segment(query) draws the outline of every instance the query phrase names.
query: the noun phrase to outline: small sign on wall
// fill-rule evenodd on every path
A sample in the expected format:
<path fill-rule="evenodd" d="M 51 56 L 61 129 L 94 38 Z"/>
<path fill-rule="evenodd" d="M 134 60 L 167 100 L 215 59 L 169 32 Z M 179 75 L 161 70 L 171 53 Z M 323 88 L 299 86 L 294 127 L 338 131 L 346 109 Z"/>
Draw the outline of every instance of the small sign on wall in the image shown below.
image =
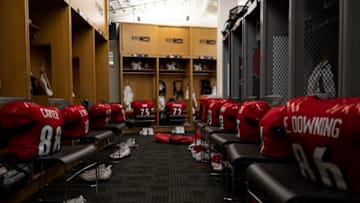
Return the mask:
<path fill-rule="evenodd" d="M 131 40 L 134 40 L 142 42 L 150 42 L 150 37 L 148 36 L 133 36 L 132 35 Z"/>
<path fill-rule="evenodd" d="M 216 44 L 216 40 L 201 39 L 199 40 L 200 44 L 217 45 Z"/>
<path fill-rule="evenodd" d="M 182 44 L 183 43 L 183 39 L 179 38 L 166 38 L 165 41 L 169 43 Z"/>

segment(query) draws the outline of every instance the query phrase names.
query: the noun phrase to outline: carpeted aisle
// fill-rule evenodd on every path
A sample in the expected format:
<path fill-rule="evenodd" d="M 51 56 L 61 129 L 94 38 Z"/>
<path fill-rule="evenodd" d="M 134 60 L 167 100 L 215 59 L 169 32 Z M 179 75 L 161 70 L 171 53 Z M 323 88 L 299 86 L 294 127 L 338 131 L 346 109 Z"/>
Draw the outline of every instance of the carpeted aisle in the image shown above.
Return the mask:
<path fill-rule="evenodd" d="M 95 189 L 87 187 L 87 183 L 79 178 L 70 183 L 69 197 L 75 197 L 81 194 L 87 199 L 87 202 L 115 203 L 156 203 L 170 202 L 179 203 L 202 203 L 221 202 L 223 186 L 221 181 L 211 179 L 207 171 L 207 164 L 197 162 L 192 158 L 190 153 L 187 149 L 188 145 L 163 144 L 155 142 L 154 137 L 150 136 L 146 137 L 137 135 L 135 137 L 139 147 L 131 151 L 131 155 L 113 166 L 110 180 L 100 182 L 98 197 L 95 196 Z M 40 194 L 35 195 L 27 202 L 33 202 L 40 197 L 47 198 L 57 196 L 61 199 L 64 191 L 62 185 L 54 187 L 49 187 L 43 190 Z M 112 162 L 108 155 L 114 150 L 110 147 L 100 153 L 94 158 L 102 162 Z M 126 141 L 130 136 L 123 136 L 120 141 Z"/>

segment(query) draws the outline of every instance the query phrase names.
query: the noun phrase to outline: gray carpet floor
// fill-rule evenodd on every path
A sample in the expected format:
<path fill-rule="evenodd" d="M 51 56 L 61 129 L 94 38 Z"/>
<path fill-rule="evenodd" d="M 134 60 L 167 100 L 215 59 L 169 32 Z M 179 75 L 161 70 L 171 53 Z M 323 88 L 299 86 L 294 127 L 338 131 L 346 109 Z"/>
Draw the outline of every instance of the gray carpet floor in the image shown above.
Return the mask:
<path fill-rule="evenodd" d="M 112 175 L 110 179 L 99 183 L 99 191 L 97 197 L 95 194 L 95 189 L 89 187 L 88 183 L 78 178 L 71 182 L 69 188 L 69 196 L 70 198 L 82 195 L 87 199 L 87 202 L 118 203 L 164 203 L 168 202 L 175 203 L 203 203 L 222 202 L 222 197 L 224 193 L 224 186 L 222 181 L 209 176 L 207 164 L 197 162 L 192 158 L 190 153 L 187 149 L 188 145 L 165 144 L 155 142 L 154 136 L 142 136 L 136 135 L 135 138 L 140 147 L 131 150 L 131 155 L 114 164 L 109 156 L 115 148 L 109 147 L 98 153 L 93 159 L 104 163 L 113 164 L 112 171 Z M 64 192 L 63 180 L 58 180 L 30 198 L 27 203 L 36 202 L 39 198 L 49 200 L 62 199 Z M 120 138 L 120 142 L 125 141 L 131 136 L 125 135 Z"/>

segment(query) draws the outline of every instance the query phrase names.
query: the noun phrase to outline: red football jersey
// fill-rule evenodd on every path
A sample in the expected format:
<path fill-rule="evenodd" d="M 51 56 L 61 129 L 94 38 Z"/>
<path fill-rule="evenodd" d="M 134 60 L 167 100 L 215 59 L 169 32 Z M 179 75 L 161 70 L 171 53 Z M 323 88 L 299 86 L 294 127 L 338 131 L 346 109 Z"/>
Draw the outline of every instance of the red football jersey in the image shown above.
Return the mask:
<path fill-rule="evenodd" d="M 277 106 L 270 109 L 260 121 L 259 123 L 260 135 L 262 143 L 261 144 L 261 149 L 260 151 L 263 156 L 278 158 L 288 158 L 292 156 L 291 143 L 289 139 L 286 135 L 283 123 L 283 106 Z"/>
<path fill-rule="evenodd" d="M 283 123 L 288 137 L 291 141 L 294 154 L 299 163 L 300 168 L 303 175 L 314 181 L 318 181 L 325 185 L 337 188 L 343 190 L 347 190 L 356 192 L 360 192 L 360 163 L 357 158 L 360 153 L 360 97 L 349 98 L 321 99 L 315 96 L 305 96 L 292 99 L 287 102 L 285 106 Z"/>
<path fill-rule="evenodd" d="M 214 98 L 206 96 L 203 96 L 199 98 L 200 107 L 201 121 L 202 122 L 207 122 L 208 116 L 208 103 L 210 103 L 210 102 L 222 99 L 223 98 Z"/>
<path fill-rule="evenodd" d="M 219 116 L 221 107 L 226 103 L 232 103 L 232 101 L 231 100 L 223 99 L 219 99 L 221 100 L 216 100 L 208 103 L 207 109 L 208 113 L 208 115 L 207 124 L 210 126 L 219 126 Z"/>
<path fill-rule="evenodd" d="M 9 137 L 8 144 L 8 149 L 9 153 L 17 155 L 21 159 L 28 159 L 41 156 L 45 156 L 60 150 L 63 119 L 60 110 L 54 107 L 41 106 L 37 104 L 30 102 L 17 101 L 4 104 L 0 111 L 0 121 L 1 127 L 5 129 L 4 132 Z"/>
<path fill-rule="evenodd" d="M 260 120 L 266 113 L 270 108 L 269 104 L 267 102 L 259 100 L 254 100 L 256 101 L 247 101 L 245 102 L 241 105 L 237 114 L 237 132 L 236 137 L 243 141 L 255 142 L 260 140 L 260 136 L 259 131 L 258 124 Z"/>
<path fill-rule="evenodd" d="M 112 103 L 110 104 L 111 108 L 111 121 L 109 122 L 115 123 L 119 123 L 124 122 L 126 117 L 125 118 L 125 113 L 124 109 L 122 105 L 117 103 Z"/>
<path fill-rule="evenodd" d="M 150 116 L 154 114 L 154 104 L 153 102 L 149 100 L 144 100 L 146 101 L 133 101 L 131 104 L 131 105 L 134 110 L 134 116 L 138 116 L 145 117 Z"/>
<path fill-rule="evenodd" d="M 88 112 L 85 107 L 79 104 L 72 104 L 74 105 L 67 106 L 60 110 L 63 118 L 63 137 L 76 138 L 82 137 L 89 133 L 89 122 L 90 124 Z"/>
<path fill-rule="evenodd" d="M 99 130 L 99 129 L 103 129 L 107 126 L 110 121 L 111 117 L 111 108 L 110 104 L 107 104 L 99 103 L 91 106 L 89 111 L 90 121 L 90 129 Z"/>
<path fill-rule="evenodd" d="M 236 133 L 236 116 L 241 105 L 240 103 L 234 103 L 230 102 L 232 103 L 225 103 L 221 108 L 219 114 L 219 122 L 220 130 L 222 130 L 224 132 L 232 133 Z"/>
<path fill-rule="evenodd" d="M 166 104 L 165 108 L 168 110 L 169 114 L 170 115 L 177 116 L 186 114 L 186 103 L 184 102 L 177 102 L 173 101 L 175 102 L 166 102 Z"/>

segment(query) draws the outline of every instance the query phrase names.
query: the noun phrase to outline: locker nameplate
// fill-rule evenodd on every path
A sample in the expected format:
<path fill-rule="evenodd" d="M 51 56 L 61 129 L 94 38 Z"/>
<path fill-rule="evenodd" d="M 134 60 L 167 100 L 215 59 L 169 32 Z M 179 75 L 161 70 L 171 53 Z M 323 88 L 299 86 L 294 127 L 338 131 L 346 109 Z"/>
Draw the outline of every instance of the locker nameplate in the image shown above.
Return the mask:
<path fill-rule="evenodd" d="M 142 42 L 150 42 L 150 37 L 148 36 L 133 36 L 132 35 L 131 40 L 134 40 Z"/>
<path fill-rule="evenodd" d="M 181 44 L 183 43 L 183 39 L 181 38 L 166 38 L 165 41 L 170 43 Z"/>
<path fill-rule="evenodd" d="M 201 39 L 199 40 L 200 44 L 217 45 L 216 44 L 216 40 Z"/>

